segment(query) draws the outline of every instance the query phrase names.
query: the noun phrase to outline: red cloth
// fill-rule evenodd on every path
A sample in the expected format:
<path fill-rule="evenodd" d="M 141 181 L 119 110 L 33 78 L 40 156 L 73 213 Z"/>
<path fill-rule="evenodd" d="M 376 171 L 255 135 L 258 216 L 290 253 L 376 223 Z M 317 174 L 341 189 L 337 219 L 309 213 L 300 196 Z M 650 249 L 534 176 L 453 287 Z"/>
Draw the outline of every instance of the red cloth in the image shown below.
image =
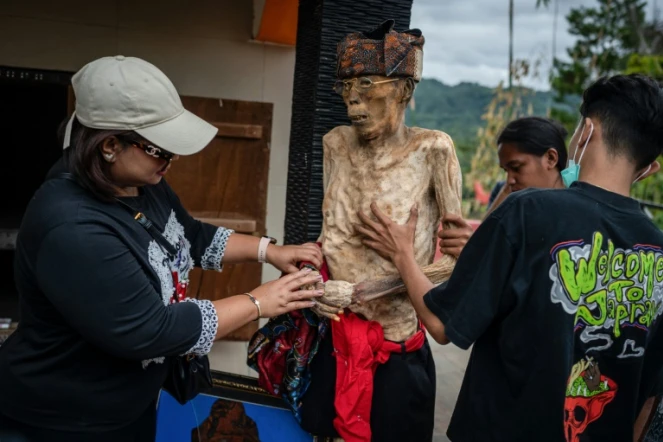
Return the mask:
<path fill-rule="evenodd" d="M 371 442 L 371 431 L 370 422 L 373 388 L 373 377 L 378 364 L 385 364 L 392 353 L 402 352 L 404 345 L 406 353 L 419 350 L 424 344 L 426 336 L 422 327 L 403 344 L 385 340 L 382 327 L 379 323 L 362 319 L 347 310 L 339 322 L 332 322 L 332 335 L 337 367 L 335 406 L 337 416 L 334 421 L 334 427 L 342 438 L 347 442 Z"/>

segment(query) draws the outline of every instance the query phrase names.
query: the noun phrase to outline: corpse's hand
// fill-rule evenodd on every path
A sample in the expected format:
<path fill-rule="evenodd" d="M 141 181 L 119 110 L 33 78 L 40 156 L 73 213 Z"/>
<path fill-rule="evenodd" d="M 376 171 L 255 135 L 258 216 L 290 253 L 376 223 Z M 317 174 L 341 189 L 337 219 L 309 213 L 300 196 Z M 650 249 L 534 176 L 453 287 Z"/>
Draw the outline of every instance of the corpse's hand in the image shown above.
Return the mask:
<path fill-rule="evenodd" d="M 362 243 L 366 246 L 371 248 L 384 258 L 394 261 L 401 256 L 414 256 L 414 239 L 418 215 L 418 211 L 416 205 L 411 208 L 409 219 L 405 225 L 400 225 L 394 222 L 381 212 L 374 201 L 370 207 L 373 214 L 378 222 L 372 220 L 365 214 L 361 212 L 358 213 L 359 218 L 363 224 L 359 225 L 355 225 L 355 230 L 363 236 Z"/>
<path fill-rule="evenodd" d="M 316 305 L 311 308 L 318 316 L 325 317 L 337 321 L 341 320 L 338 315 L 343 314 L 343 309 L 349 306 L 353 300 L 354 285 L 346 281 L 334 280 L 330 280 L 325 283 L 319 282 L 312 286 L 302 287 L 302 290 L 322 290 L 324 294 L 316 299 Z"/>
<path fill-rule="evenodd" d="M 449 213 L 444 216 L 443 221 L 444 225 L 454 225 L 450 228 L 444 228 L 438 232 L 438 236 L 440 239 L 440 251 L 444 254 L 450 255 L 457 258 L 473 233 L 473 230 L 469 223 L 459 215 Z"/>
<path fill-rule="evenodd" d="M 317 315 L 329 318 L 336 321 L 340 320 L 339 315 L 343 314 L 343 309 L 347 307 L 352 303 L 353 295 L 354 285 L 346 281 L 334 280 L 330 280 L 324 283 L 324 295 L 316 299 L 316 304 L 312 309 Z"/>
<path fill-rule="evenodd" d="M 313 243 L 307 243 L 302 245 L 288 245 L 284 246 L 268 245 L 266 253 L 266 260 L 276 268 L 285 273 L 293 273 L 298 271 L 297 262 L 310 262 L 317 268 L 321 267 L 323 260 L 323 256 L 320 247 Z"/>

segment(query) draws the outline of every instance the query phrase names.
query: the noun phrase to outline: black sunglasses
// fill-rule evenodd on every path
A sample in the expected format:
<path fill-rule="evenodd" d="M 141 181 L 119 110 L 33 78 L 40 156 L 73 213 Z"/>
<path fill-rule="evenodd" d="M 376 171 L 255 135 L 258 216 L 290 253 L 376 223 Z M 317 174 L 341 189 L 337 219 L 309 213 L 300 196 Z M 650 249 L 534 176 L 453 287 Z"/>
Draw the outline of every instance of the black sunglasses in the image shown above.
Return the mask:
<path fill-rule="evenodd" d="M 147 144 L 139 142 L 132 141 L 130 144 L 144 151 L 146 154 L 155 158 L 162 159 L 168 162 L 171 162 L 175 154 L 169 152 L 160 148 Z"/>

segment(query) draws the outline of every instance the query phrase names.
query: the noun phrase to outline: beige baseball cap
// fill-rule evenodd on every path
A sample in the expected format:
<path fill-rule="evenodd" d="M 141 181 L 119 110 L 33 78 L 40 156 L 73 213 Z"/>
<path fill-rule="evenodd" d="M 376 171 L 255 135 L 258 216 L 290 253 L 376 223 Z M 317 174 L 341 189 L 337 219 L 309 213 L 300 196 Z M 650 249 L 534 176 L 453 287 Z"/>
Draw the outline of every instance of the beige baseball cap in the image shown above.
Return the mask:
<path fill-rule="evenodd" d="M 70 145 L 72 123 L 75 117 L 84 126 L 96 129 L 119 130 L 129 130 L 134 131 L 157 146 L 177 155 L 190 155 L 200 151 L 212 141 L 218 129 L 185 109 L 173 84 L 158 68 L 142 59 L 118 55 L 98 59 L 87 64 L 72 77 L 72 84 L 76 98 L 75 112 L 69 121 L 66 129 L 63 149 Z"/>

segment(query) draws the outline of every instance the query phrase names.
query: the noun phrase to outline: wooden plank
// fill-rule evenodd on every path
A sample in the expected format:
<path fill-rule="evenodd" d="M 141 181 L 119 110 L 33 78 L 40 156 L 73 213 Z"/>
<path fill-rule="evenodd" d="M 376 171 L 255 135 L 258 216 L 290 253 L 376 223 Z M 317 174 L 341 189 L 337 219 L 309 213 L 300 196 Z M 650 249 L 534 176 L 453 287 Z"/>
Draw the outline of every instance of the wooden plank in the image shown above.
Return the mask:
<path fill-rule="evenodd" d="M 269 146 L 271 131 L 273 105 L 268 103 L 245 102 L 232 100 L 220 100 L 191 97 L 181 97 L 185 108 L 208 121 L 242 124 L 259 125 L 263 127 L 263 138 L 259 140 L 217 137 L 202 151 L 195 155 L 181 157 L 173 163 L 167 178 L 168 182 L 180 198 L 185 208 L 191 212 L 210 211 L 237 213 L 243 214 L 257 222 L 256 230 L 260 235 L 265 234 L 265 225 L 269 163 Z"/>
<path fill-rule="evenodd" d="M 260 125 L 217 122 L 210 123 L 215 126 L 219 130 L 216 136 L 218 137 L 231 138 L 239 138 L 260 140 L 263 135 L 263 127 Z"/>
<path fill-rule="evenodd" d="M 253 234 L 257 230 L 257 221 L 254 219 L 246 215 L 235 213 L 208 211 L 200 211 L 198 212 L 190 212 L 191 216 L 202 222 L 214 225 L 218 227 L 223 227 L 231 229 L 239 233 Z"/>

